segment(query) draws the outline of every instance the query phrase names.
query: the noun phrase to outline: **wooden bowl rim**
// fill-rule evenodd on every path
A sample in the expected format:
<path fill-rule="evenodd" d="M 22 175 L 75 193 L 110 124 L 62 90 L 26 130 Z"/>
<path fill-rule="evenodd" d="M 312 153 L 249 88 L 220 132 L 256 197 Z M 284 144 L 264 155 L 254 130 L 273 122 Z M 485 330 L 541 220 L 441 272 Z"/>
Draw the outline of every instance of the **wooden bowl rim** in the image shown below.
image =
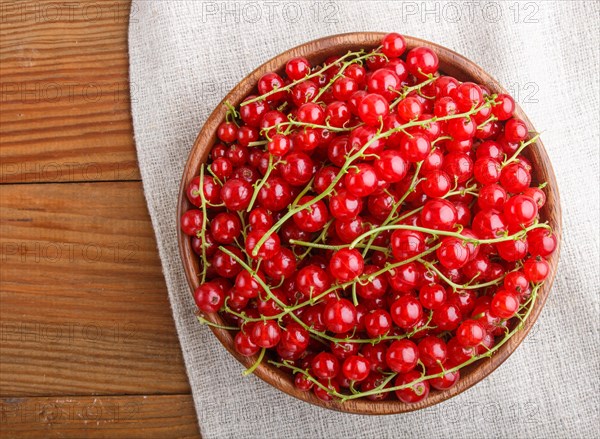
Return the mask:
<path fill-rule="evenodd" d="M 524 327 L 519 331 L 491 357 L 483 359 L 465 369 L 466 373 L 453 388 L 445 391 L 432 390 L 427 399 L 415 404 L 408 404 L 395 400 L 388 400 L 376 402 L 367 400 L 349 400 L 342 404 L 338 401 L 323 402 L 311 392 L 302 392 L 295 387 L 289 375 L 264 361 L 256 369 L 254 374 L 274 387 L 298 399 L 324 408 L 356 414 L 379 415 L 404 413 L 432 406 L 459 394 L 468 389 L 486 377 L 504 362 L 520 344 L 536 321 L 545 303 L 555 278 L 559 257 L 562 232 L 562 218 L 557 184 L 552 165 L 542 142 L 538 140 L 526 153 L 538 156 L 534 170 L 545 175 L 551 195 L 543 209 L 558 238 L 559 246 L 548 261 L 550 265 L 550 275 L 539 292 L 538 298 Z M 339 46 L 338 53 L 348 47 L 370 49 L 378 46 L 385 33 L 377 32 L 359 32 L 333 35 L 307 42 L 281 53 L 258 67 L 232 89 L 209 116 L 199 133 L 189 154 L 182 177 L 179 192 L 176 225 L 183 212 L 192 206 L 186 198 L 186 188 L 190 180 L 199 173 L 200 164 L 205 161 L 216 137 L 216 127 L 224 118 L 226 111 L 224 103 L 229 102 L 236 106 L 255 89 L 258 80 L 265 72 L 281 70 L 289 58 L 296 56 L 316 57 Z M 435 50 L 440 59 L 440 70 L 446 73 L 458 69 L 475 82 L 486 84 L 492 92 L 506 93 L 505 89 L 490 75 L 479 66 L 463 56 L 443 46 L 415 37 L 405 36 L 408 49 L 418 46 L 426 46 Z M 199 284 L 196 257 L 191 247 L 191 240 L 177 227 L 179 249 L 187 280 L 192 293 Z M 257 356 L 247 357 L 239 355 L 233 347 L 233 338 L 230 331 L 209 327 L 225 348 L 246 368 L 255 362 Z M 531 123 L 518 104 L 515 114 L 527 123 L 531 131 L 535 131 Z M 219 324 L 225 323 L 218 314 L 206 315 L 208 321 Z M 452 62 L 446 66 L 446 60 Z"/>

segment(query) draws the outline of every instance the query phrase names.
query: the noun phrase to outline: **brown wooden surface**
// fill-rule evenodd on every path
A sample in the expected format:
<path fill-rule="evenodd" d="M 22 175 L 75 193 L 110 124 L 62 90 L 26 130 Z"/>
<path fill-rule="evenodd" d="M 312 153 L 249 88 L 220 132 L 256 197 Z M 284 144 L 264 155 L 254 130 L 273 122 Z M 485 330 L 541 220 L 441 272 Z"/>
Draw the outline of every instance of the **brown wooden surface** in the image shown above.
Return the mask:
<path fill-rule="evenodd" d="M 261 363 L 254 372 L 261 379 L 288 394 L 312 404 L 334 410 L 360 414 L 377 415 L 403 413 L 428 407 L 448 399 L 468 389 L 486 377 L 505 361 L 520 344 L 535 322 L 549 294 L 558 264 L 559 250 L 548 259 L 551 271 L 549 277 L 539 292 L 539 296 L 523 329 L 512 336 L 508 342 L 498 349 L 493 356 L 479 361 L 461 370 L 461 378 L 455 386 L 445 391 L 432 390 L 428 398 L 414 404 L 407 404 L 397 400 L 373 402 L 363 398 L 342 402 L 335 400 L 325 402 L 316 397 L 313 392 L 304 392 L 296 388 L 289 374 L 265 362 Z M 385 33 L 363 32 L 330 36 L 309 42 L 284 52 L 260 66 L 237 85 L 223 100 L 237 106 L 247 96 L 253 92 L 260 77 L 269 71 L 282 72 L 289 58 L 304 56 L 314 65 L 320 64 L 328 57 L 362 49 L 373 49 L 378 46 Z M 430 42 L 412 37 L 406 37 L 407 50 L 417 46 L 431 47 L 439 57 L 439 70 L 463 81 L 471 81 L 486 85 L 492 93 L 507 93 L 500 84 L 480 67 L 452 50 Z M 217 138 L 217 127 L 225 118 L 227 107 L 221 104 L 216 108 L 200 131 L 188 158 L 180 187 L 178 216 L 192 207 L 187 198 L 185 191 L 190 181 L 199 174 L 200 166 L 206 159 Z M 561 213 L 557 185 L 552 166 L 541 141 L 537 141 L 526 153 L 533 164 L 533 182 L 548 182 L 547 201 L 541 211 L 542 220 L 548 220 L 560 240 L 561 232 Z M 199 286 L 200 273 L 199 260 L 191 248 L 191 239 L 178 229 L 180 250 L 191 292 Z M 247 367 L 254 363 L 258 357 L 245 357 L 235 351 L 232 333 L 226 330 L 210 327 L 228 351 Z M 517 108 L 515 115 L 528 123 L 530 131 L 536 131 L 521 108 Z M 207 319 L 219 325 L 227 325 L 220 316 L 215 313 L 207 315 Z"/>
<path fill-rule="evenodd" d="M 139 180 L 130 115 L 127 44 L 129 1 L 94 2 L 1 1 L 0 6 L 0 271 L 0 437 L 199 437 L 198 427 L 151 226 Z"/>
<path fill-rule="evenodd" d="M 0 182 L 90 181 L 139 179 L 131 127 L 129 104 L 127 33 L 129 10 L 129 1 L 99 2 L 95 1 L 58 2 L 50 1 L 3 1 L 0 8 L 0 74 L 1 78 L 0 97 L 1 107 L 0 111 L 2 163 L 0 173 Z"/>
<path fill-rule="evenodd" d="M 135 438 L 163 438 L 167 437 L 186 438 L 197 437 L 196 417 L 192 402 L 186 395 L 139 395 L 135 396 L 97 396 L 48 398 L 42 397 L 8 398 L 0 399 L 0 413 L 3 430 L 7 436 L 26 438 L 80 438 L 84 436 L 95 438 L 105 437 L 110 438 L 118 437 Z"/>

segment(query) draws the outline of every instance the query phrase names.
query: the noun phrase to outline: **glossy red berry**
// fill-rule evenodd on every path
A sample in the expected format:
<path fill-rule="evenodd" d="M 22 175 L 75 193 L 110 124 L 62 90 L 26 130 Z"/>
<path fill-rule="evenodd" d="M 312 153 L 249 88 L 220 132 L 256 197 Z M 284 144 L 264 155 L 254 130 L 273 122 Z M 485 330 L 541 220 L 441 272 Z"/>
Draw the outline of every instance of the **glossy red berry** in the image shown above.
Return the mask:
<path fill-rule="evenodd" d="M 245 210 L 248 206 L 252 197 L 253 190 L 251 184 L 244 180 L 238 179 L 230 179 L 223 186 L 220 194 L 224 204 L 229 210 L 238 211 Z"/>
<path fill-rule="evenodd" d="M 432 74 L 437 71 L 439 63 L 438 58 L 434 51 L 426 47 L 417 47 L 409 51 L 406 58 L 407 67 L 410 73 L 417 77 L 421 77 L 424 75 Z"/>
<path fill-rule="evenodd" d="M 420 320 L 423 314 L 423 310 L 419 301 L 415 298 L 411 296 L 403 296 L 392 304 L 390 308 L 390 312 L 392 319 L 396 325 L 403 329 L 407 330 L 415 326 Z"/>
<path fill-rule="evenodd" d="M 440 247 L 436 250 L 436 254 L 440 263 L 448 269 L 457 269 L 461 268 L 469 261 L 470 255 L 467 245 L 462 239 L 451 237 L 446 237 L 441 240 Z"/>
<path fill-rule="evenodd" d="M 389 58 L 395 58 L 399 57 L 403 54 L 406 49 L 406 44 L 405 40 L 403 36 L 397 33 L 389 33 L 383 38 L 382 45 L 382 52 Z"/>
<path fill-rule="evenodd" d="M 420 402 L 426 398 L 429 394 L 430 386 L 428 382 L 424 380 L 409 386 L 409 384 L 413 383 L 421 378 L 421 373 L 415 370 L 414 370 L 407 373 L 398 375 L 394 384 L 396 386 L 407 386 L 394 392 L 399 400 L 408 404 Z"/>
<path fill-rule="evenodd" d="M 550 267 L 546 260 L 539 256 L 535 256 L 525 261 L 523 268 L 524 273 L 530 282 L 537 283 L 544 281 L 548 276 L 550 272 Z"/>
<path fill-rule="evenodd" d="M 420 216 L 421 222 L 424 227 L 433 229 L 451 231 L 457 220 L 457 214 L 456 209 L 452 203 L 443 199 L 434 199 L 427 202 L 422 209 Z"/>
<path fill-rule="evenodd" d="M 303 78 L 310 73 L 311 66 L 309 62 L 306 58 L 302 57 L 297 57 L 289 60 L 286 64 L 285 70 L 288 77 L 292 80 L 298 80 Z"/>
<path fill-rule="evenodd" d="M 514 316 L 518 310 L 519 306 L 519 301 L 518 296 L 505 290 L 500 290 L 495 293 L 492 299 L 490 306 L 490 311 L 492 316 L 498 317 L 502 319 L 506 319 L 510 318 Z"/>
<path fill-rule="evenodd" d="M 323 318 L 325 325 L 329 331 L 339 334 L 341 333 L 345 333 L 353 329 L 357 322 L 357 314 L 356 307 L 349 301 L 345 299 L 330 300 L 326 306 L 324 311 Z"/>
<path fill-rule="evenodd" d="M 187 211 L 182 215 L 181 220 L 181 228 L 183 232 L 187 235 L 192 236 L 197 236 L 198 233 L 201 232 L 203 225 L 203 214 L 201 210 L 197 209 L 192 209 Z"/>
<path fill-rule="evenodd" d="M 215 313 L 224 305 L 225 295 L 222 289 L 214 282 L 209 282 L 201 285 L 194 291 L 194 299 L 199 309 L 206 313 Z"/>
<path fill-rule="evenodd" d="M 533 256 L 537 256 L 548 257 L 557 249 L 557 239 L 555 234 L 544 228 L 537 228 L 528 232 L 527 239 L 529 253 Z"/>
<path fill-rule="evenodd" d="M 419 351 L 417 345 L 413 342 L 404 338 L 403 340 L 397 340 L 392 343 L 387 350 L 385 359 L 386 363 L 391 370 L 395 372 L 404 373 L 411 371 L 416 367 L 419 359 Z"/>
<path fill-rule="evenodd" d="M 361 356 L 354 355 L 347 358 L 344 362 L 342 366 L 342 373 L 348 380 L 358 382 L 365 380 L 369 376 L 371 366 L 369 360 Z"/>
<path fill-rule="evenodd" d="M 264 348 L 271 348 L 277 345 L 281 338 L 281 330 L 277 323 L 273 320 L 266 320 L 261 322 L 257 322 L 252 328 L 250 335 L 251 341 L 258 346 Z"/>
<path fill-rule="evenodd" d="M 470 319 L 466 320 L 460 324 L 456 332 L 456 338 L 458 342 L 463 346 L 468 348 L 477 346 L 482 342 L 486 334 L 485 328 L 480 322 L 475 320 Z"/>
<path fill-rule="evenodd" d="M 365 124 L 376 127 L 382 124 L 383 119 L 389 114 L 389 105 L 386 99 L 381 95 L 374 93 L 370 93 L 363 97 L 358 106 L 358 115 Z"/>
<path fill-rule="evenodd" d="M 331 258 L 329 265 L 329 271 L 333 277 L 341 283 L 351 281 L 361 275 L 364 269 L 364 261 L 362 256 L 358 250 L 345 248 L 337 251 Z"/>

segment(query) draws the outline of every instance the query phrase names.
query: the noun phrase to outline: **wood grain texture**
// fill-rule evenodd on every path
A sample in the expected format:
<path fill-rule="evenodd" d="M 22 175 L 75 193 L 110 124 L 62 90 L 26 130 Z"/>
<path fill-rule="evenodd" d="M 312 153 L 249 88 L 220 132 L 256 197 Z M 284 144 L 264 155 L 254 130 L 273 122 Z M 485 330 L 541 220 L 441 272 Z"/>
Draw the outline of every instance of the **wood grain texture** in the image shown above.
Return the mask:
<path fill-rule="evenodd" d="M 198 437 L 197 423 L 191 395 L 144 395 L 139 396 L 60 397 L 22 398 L 8 398 L 0 399 L 0 437 L 39 438 L 185 438 Z"/>
<path fill-rule="evenodd" d="M 461 378 L 455 386 L 445 391 L 432 390 L 429 397 L 418 403 L 408 404 L 395 400 L 376 402 L 358 399 L 341 403 L 336 400 L 328 402 L 321 401 L 311 392 L 302 392 L 295 387 L 290 375 L 263 361 L 254 372 L 257 376 L 284 392 L 307 402 L 334 410 L 371 415 L 392 414 L 417 410 L 439 403 L 460 393 L 482 380 L 507 359 L 523 340 L 538 317 L 550 291 L 557 267 L 559 255 L 558 249 L 549 259 L 551 270 L 549 277 L 539 292 L 539 296 L 523 329 L 518 332 L 491 357 L 473 364 L 461 370 Z M 236 106 L 247 96 L 256 91 L 257 80 L 266 72 L 282 72 L 288 59 L 304 55 L 313 65 L 320 64 L 328 57 L 362 49 L 373 49 L 381 43 L 384 33 L 366 32 L 330 36 L 304 44 L 289 50 L 268 61 L 251 73 L 228 94 L 210 116 L 200 131 L 189 156 L 180 186 L 178 216 L 192 207 L 185 194 L 185 190 L 190 181 L 199 174 L 200 166 L 206 159 L 216 140 L 217 126 L 224 120 L 227 108 L 223 103 L 227 101 Z M 406 36 L 407 50 L 417 46 L 431 47 L 439 57 L 439 70 L 463 81 L 471 81 L 486 85 L 493 94 L 506 92 L 496 80 L 474 63 L 449 49 L 427 41 Z M 547 201 L 541 212 L 541 218 L 550 222 L 560 241 L 561 233 L 561 212 L 557 185 L 552 166 L 542 143 L 538 142 L 527 149 L 526 156 L 533 162 L 533 182 L 548 182 Z M 178 230 L 180 250 L 191 292 L 198 287 L 200 278 L 199 259 L 192 250 L 190 238 Z M 256 362 L 256 357 L 243 357 L 234 350 L 232 332 L 211 327 L 217 337 L 228 351 L 247 367 Z M 528 123 L 530 131 L 536 131 L 521 109 L 517 108 L 515 115 Z M 221 325 L 226 324 L 218 314 L 209 314 L 207 319 Z"/>
<path fill-rule="evenodd" d="M 1 334 L 0 383 L 2 396 L 112 394 L 186 393 L 190 391 L 174 326 L 154 237 L 140 182 L 113 183 L 14 185 L 0 185 L 1 196 L 0 207 L 2 285 L 0 295 Z"/>
<path fill-rule="evenodd" d="M 0 5 L 0 123 L 2 127 L 0 142 L 0 183 L 29 182 L 136 180 L 140 178 L 137 166 L 130 114 L 130 88 L 128 82 L 127 30 L 129 15 L 129 1 L 119 0 L 104 2 L 89 0 L 71 2 L 57 2 L 49 0 L 33 1 L 3 1 Z"/>

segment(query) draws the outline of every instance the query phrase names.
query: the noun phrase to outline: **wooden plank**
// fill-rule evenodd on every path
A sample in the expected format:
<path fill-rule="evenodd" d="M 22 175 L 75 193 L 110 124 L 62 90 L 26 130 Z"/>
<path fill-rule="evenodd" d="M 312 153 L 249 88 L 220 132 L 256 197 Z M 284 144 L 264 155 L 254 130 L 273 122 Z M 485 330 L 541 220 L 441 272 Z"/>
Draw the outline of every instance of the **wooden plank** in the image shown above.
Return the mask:
<path fill-rule="evenodd" d="M 8 398 L 0 399 L 0 437 L 37 438 L 41 437 L 52 438 L 198 438 L 199 433 L 191 395 L 146 395 L 141 396 L 59 397 L 23 398 Z"/>
<path fill-rule="evenodd" d="M 129 0 L 102 2 L 91 0 L 73 2 L 56 2 L 52 0 L 19 1 L 3 1 L 0 5 L 0 122 L 2 129 L 0 144 L 0 183 L 78 181 L 134 180 L 140 179 L 137 167 L 130 114 L 130 97 L 128 76 L 127 35 L 129 15 Z"/>
<path fill-rule="evenodd" d="M 26 396 L 106 394 L 186 393 L 190 391 L 175 330 L 154 238 L 140 182 L 119 183 L 0 185 L 1 268 L 0 311 L 0 381 L 0 396 Z"/>

